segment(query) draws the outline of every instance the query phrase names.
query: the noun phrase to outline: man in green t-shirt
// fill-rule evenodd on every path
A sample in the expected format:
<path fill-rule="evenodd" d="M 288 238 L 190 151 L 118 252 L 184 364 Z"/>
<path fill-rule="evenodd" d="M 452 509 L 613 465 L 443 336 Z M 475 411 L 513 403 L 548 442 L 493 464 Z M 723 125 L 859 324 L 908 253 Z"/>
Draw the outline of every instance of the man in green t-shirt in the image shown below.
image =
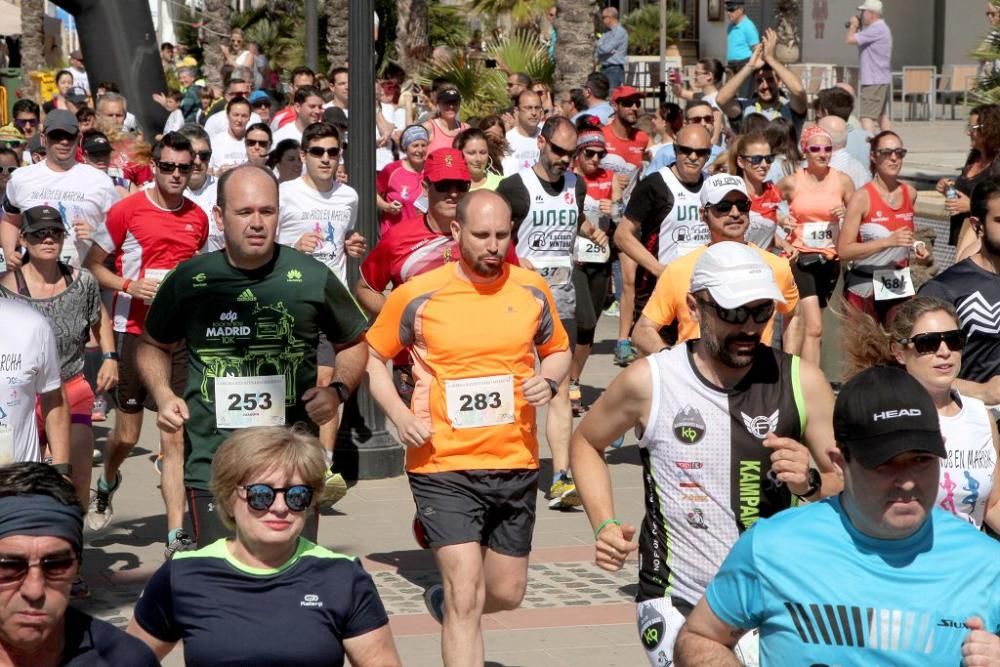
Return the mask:
<path fill-rule="evenodd" d="M 272 173 L 257 166 L 244 166 L 228 171 L 219 181 L 214 217 L 223 228 L 226 248 L 186 260 L 164 279 L 149 310 L 138 356 L 143 379 L 159 406 L 158 425 L 168 433 L 184 426 L 185 446 L 185 486 L 199 547 L 230 534 L 215 512 L 209 484 L 213 455 L 232 429 L 303 422 L 311 430 L 336 418 L 338 409 L 361 380 L 368 357 L 364 337 L 367 319 L 343 284 L 326 267 L 309 256 L 275 242 L 278 214 L 278 185 Z M 316 387 L 316 356 L 320 331 L 333 343 L 337 354 L 334 381 L 329 387 Z M 171 349 L 182 340 L 186 344 L 189 372 L 183 399 L 169 389 Z M 318 522 L 312 521 L 309 528 L 315 538 Z"/>

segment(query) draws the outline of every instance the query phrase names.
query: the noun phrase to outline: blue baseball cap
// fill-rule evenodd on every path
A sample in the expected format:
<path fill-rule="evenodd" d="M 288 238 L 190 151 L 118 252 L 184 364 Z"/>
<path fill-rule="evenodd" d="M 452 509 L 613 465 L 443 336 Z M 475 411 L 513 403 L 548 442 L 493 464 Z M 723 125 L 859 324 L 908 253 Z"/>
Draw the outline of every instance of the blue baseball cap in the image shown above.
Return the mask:
<path fill-rule="evenodd" d="M 248 100 L 252 106 L 260 103 L 265 103 L 270 106 L 273 103 L 271 98 L 264 90 L 256 90 L 251 93 Z"/>

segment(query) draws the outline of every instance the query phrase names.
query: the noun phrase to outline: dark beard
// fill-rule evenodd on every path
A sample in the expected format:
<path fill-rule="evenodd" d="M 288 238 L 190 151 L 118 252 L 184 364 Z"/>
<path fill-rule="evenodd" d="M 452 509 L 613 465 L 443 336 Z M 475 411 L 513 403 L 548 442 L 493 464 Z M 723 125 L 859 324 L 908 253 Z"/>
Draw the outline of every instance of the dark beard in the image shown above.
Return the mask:
<path fill-rule="evenodd" d="M 721 345 L 716 338 L 706 338 L 704 342 L 711 355 L 727 367 L 738 369 L 745 368 L 751 365 L 756 352 L 756 346 L 760 344 L 760 335 L 735 334 L 725 338 Z M 748 354 L 736 353 L 730 350 L 730 345 L 735 342 L 745 342 L 754 342 L 755 346 Z"/>

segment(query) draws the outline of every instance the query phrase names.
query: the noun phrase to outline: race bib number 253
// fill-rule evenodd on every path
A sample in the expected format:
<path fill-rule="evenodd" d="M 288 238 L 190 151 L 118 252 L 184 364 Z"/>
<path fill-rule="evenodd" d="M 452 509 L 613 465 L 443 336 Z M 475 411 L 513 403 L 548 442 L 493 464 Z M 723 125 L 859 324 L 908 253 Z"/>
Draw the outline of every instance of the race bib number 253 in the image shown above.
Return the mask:
<path fill-rule="evenodd" d="M 285 376 L 272 376 L 244 377 L 215 377 L 215 410 L 218 429 L 232 429 L 262 426 L 285 425 Z"/>

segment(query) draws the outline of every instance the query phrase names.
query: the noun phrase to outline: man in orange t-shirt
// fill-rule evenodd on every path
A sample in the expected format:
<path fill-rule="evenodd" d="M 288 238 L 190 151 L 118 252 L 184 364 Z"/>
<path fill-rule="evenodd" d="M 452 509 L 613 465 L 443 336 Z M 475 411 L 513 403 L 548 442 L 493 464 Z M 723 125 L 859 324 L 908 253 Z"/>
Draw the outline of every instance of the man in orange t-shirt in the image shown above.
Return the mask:
<path fill-rule="evenodd" d="M 539 466 L 536 408 L 549 402 L 570 369 L 569 339 L 558 317 L 552 295 L 540 274 L 503 262 L 512 238 L 511 209 L 500 195 L 482 189 L 461 199 L 452 227 L 462 259 L 421 275 L 394 289 L 367 335 L 370 354 L 368 370 L 372 395 L 395 425 L 401 441 L 407 446 L 407 473 L 420 520 L 444 581 L 424 592 L 428 609 L 442 624 L 442 653 L 444 665 L 484 662 L 481 614 L 517 608 L 524 596 L 535 513 Z M 398 397 L 385 362 L 407 347 L 414 358 L 415 385 L 410 408 Z M 485 597 L 480 593 L 478 581 L 485 585 Z M 542 360 L 535 371 L 535 354 Z"/>

